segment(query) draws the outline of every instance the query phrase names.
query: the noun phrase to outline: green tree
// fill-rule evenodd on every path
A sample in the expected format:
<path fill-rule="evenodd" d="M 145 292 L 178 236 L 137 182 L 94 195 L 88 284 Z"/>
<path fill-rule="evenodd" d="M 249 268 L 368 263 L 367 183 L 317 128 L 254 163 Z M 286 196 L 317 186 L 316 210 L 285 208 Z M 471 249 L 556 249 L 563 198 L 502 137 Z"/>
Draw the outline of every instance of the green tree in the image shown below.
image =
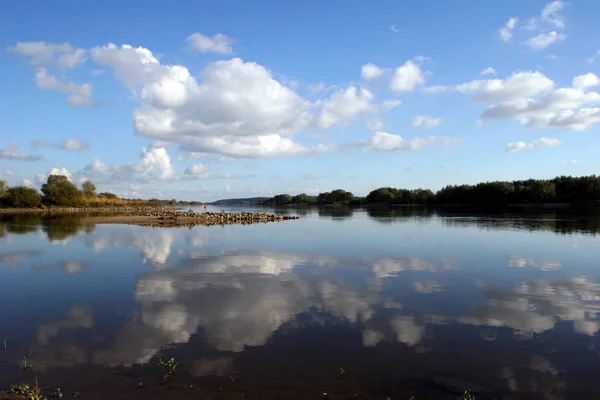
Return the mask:
<path fill-rule="evenodd" d="M 348 203 L 353 200 L 354 196 L 352 193 L 341 189 L 337 189 L 328 194 L 325 200 L 326 204 L 343 203 Z"/>
<path fill-rule="evenodd" d="M 95 197 L 96 195 L 96 188 L 95 184 L 91 181 L 87 180 L 82 183 L 82 191 L 84 196 L 87 197 Z"/>
<path fill-rule="evenodd" d="M 7 184 L 7 182 L 3 180 L 0 180 L 0 198 L 2 198 L 6 196 L 6 191 L 8 187 Z"/>
<path fill-rule="evenodd" d="M 102 192 L 101 194 L 100 192 L 98 196 L 101 198 L 110 199 L 116 199 L 117 197 L 117 195 L 113 193 L 107 192 Z"/>
<path fill-rule="evenodd" d="M 303 193 L 296 196 L 295 195 L 292 201 L 294 204 L 309 204 L 313 202 L 313 200 L 311 197 L 304 193 Z"/>
<path fill-rule="evenodd" d="M 21 186 L 9 188 L 6 192 L 6 201 L 8 205 L 12 207 L 27 208 L 37 207 L 41 205 L 41 197 L 36 189 L 29 188 Z"/>
<path fill-rule="evenodd" d="M 81 194 L 75 185 L 70 182 L 66 176 L 58 175 L 50 175 L 46 183 L 42 186 L 41 190 L 44 195 L 44 200 L 49 204 L 64 206 L 77 205 L 80 199 Z"/>

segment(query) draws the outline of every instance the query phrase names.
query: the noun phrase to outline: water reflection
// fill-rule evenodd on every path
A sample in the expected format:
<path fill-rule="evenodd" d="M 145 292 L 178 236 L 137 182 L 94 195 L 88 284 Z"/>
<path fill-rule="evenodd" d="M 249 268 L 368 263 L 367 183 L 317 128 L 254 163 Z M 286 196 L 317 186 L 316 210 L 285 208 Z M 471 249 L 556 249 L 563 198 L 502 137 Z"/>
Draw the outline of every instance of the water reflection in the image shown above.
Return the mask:
<path fill-rule="evenodd" d="M 295 392 L 315 388 L 349 398 L 357 392 L 373 398 L 405 398 L 421 392 L 420 398 L 448 395 L 448 387 L 477 388 L 483 398 L 533 398 L 548 399 L 595 398 L 600 350 L 600 274 L 595 265 L 596 238 L 587 234 L 576 238 L 581 247 L 571 247 L 572 238 L 556 234 L 556 223 L 533 236 L 524 232 L 526 216 L 516 226 L 513 217 L 451 215 L 425 209 L 399 208 L 388 213 L 355 211 L 341 223 L 333 223 L 334 214 L 311 213 L 294 226 L 276 225 L 179 228 L 154 228 L 119 225 L 88 226 L 80 220 L 54 222 L 43 218 L 22 220 L 30 233 L 19 233 L 0 256 L 1 305 L 21 291 L 27 296 L 12 309 L 0 309 L 0 324 L 14 340 L 14 351 L 22 355 L 32 346 L 35 369 L 50 373 L 60 366 L 76 376 L 82 366 L 154 368 L 159 357 L 176 356 L 181 362 L 180 379 L 199 379 L 208 399 L 234 375 L 238 386 L 271 398 L 283 386 Z M 1 221 L 6 232 L 19 230 L 14 219 Z M 351 378 L 344 381 L 338 374 L 342 365 Z M 15 357 L 7 359 L 14 372 Z"/>

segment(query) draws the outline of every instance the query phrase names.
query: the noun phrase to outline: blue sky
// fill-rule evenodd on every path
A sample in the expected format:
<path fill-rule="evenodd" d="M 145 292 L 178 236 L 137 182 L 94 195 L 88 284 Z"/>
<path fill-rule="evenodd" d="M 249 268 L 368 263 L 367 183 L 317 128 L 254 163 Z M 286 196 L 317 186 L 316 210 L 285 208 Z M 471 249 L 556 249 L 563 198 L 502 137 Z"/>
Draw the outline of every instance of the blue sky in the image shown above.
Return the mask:
<path fill-rule="evenodd" d="M 91 178 L 100 189 L 128 197 L 155 197 L 199 200 L 306 192 L 311 194 L 343 187 L 361 196 L 380 186 L 440 188 L 452 184 L 597 173 L 599 165 L 600 81 L 600 31 L 597 27 L 600 3 L 593 1 L 472 1 L 455 2 L 433 1 L 412 2 L 402 1 L 205 2 L 111 1 L 98 2 L 9 2 L 0 16 L 0 59 L 4 73 L 0 75 L 0 180 L 38 187 L 50 173 L 66 173 L 75 184 Z"/>

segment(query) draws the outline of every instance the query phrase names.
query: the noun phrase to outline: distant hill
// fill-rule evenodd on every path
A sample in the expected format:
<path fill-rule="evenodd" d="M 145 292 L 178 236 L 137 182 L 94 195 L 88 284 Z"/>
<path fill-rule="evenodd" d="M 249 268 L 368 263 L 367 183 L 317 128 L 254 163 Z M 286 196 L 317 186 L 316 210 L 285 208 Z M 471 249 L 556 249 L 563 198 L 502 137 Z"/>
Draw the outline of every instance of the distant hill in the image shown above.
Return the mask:
<path fill-rule="evenodd" d="M 227 199 L 223 199 L 208 203 L 209 205 L 224 206 L 250 205 L 255 205 L 261 202 L 267 198 L 265 197 L 256 197 L 252 198 L 245 198 Z"/>

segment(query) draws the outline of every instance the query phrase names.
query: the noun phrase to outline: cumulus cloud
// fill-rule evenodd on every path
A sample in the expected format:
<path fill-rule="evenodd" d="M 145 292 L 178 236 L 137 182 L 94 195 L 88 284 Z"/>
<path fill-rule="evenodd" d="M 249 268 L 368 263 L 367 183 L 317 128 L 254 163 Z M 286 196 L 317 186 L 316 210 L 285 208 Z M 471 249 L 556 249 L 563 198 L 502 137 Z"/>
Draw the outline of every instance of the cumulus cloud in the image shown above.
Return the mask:
<path fill-rule="evenodd" d="M 49 176 L 52 175 L 61 175 L 67 177 L 68 180 L 71 180 L 72 175 L 65 167 L 61 167 L 59 168 L 51 168 L 47 175 Z"/>
<path fill-rule="evenodd" d="M 82 150 L 88 148 L 88 144 L 85 140 L 78 138 L 69 138 L 61 143 L 57 143 L 47 140 L 38 140 L 31 143 L 31 146 L 35 149 L 39 147 L 50 147 L 59 148 L 71 151 Z"/>
<path fill-rule="evenodd" d="M 96 62 L 112 67 L 118 80 L 128 87 L 134 88 L 141 85 L 140 96 L 141 106 L 134 112 L 134 127 L 138 135 L 181 144 L 189 151 L 218 153 L 233 157 L 251 157 L 298 154 L 306 151 L 304 147 L 283 136 L 296 134 L 309 125 L 313 115 L 308 111 L 312 104 L 301 97 L 291 89 L 273 78 L 272 73 L 261 65 L 236 58 L 212 62 L 201 72 L 202 82 L 197 81 L 184 66 L 176 65 L 162 65 L 149 49 L 109 44 L 91 50 L 92 57 Z"/>
<path fill-rule="evenodd" d="M 494 68 L 492 67 L 488 67 L 481 71 L 480 75 L 496 75 L 496 72 Z"/>
<path fill-rule="evenodd" d="M 56 44 L 41 41 L 37 42 L 19 42 L 13 47 L 8 48 L 9 51 L 23 56 L 29 57 L 31 65 L 38 67 L 44 66 L 49 67 L 58 67 L 62 69 L 73 69 L 79 67 L 84 64 L 87 58 L 87 51 L 79 48 L 74 48 L 68 43 Z"/>
<path fill-rule="evenodd" d="M 43 90 L 48 90 L 62 92 L 68 94 L 66 100 L 69 105 L 74 106 L 91 106 L 96 104 L 96 102 L 92 96 L 92 85 L 88 84 L 78 84 L 71 82 L 65 83 L 58 80 L 55 76 L 51 74 L 44 68 L 39 68 L 36 73 L 35 81 L 38 87 Z"/>
<path fill-rule="evenodd" d="M 130 163 L 121 165 L 105 164 L 96 158 L 77 175 L 102 183 L 127 182 L 133 182 L 131 181 L 146 183 L 159 180 L 170 180 L 178 178 L 178 174 L 171 163 L 171 159 L 166 149 L 162 147 L 148 149 L 143 148 L 140 156 L 141 160 L 137 163 Z"/>
<path fill-rule="evenodd" d="M 529 150 L 542 147 L 551 147 L 561 145 L 562 141 L 558 139 L 548 138 L 543 137 L 538 140 L 533 141 L 528 143 L 523 141 L 516 142 L 512 142 L 507 145 L 506 152 L 517 152 L 523 150 Z"/>
<path fill-rule="evenodd" d="M 2 149 L 0 149 L 0 159 L 14 160 L 31 161 L 38 161 L 44 158 L 40 155 L 31 155 L 25 154 L 18 152 L 19 143 L 15 142 L 12 142 Z"/>
<path fill-rule="evenodd" d="M 372 114 L 391 109 L 401 104 L 401 101 L 386 101 L 380 104 L 372 104 L 371 102 L 374 96 L 370 91 L 364 88 L 360 89 L 354 86 L 347 87 L 347 89 L 335 92 L 330 98 L 323 102 L 321 114 L 318 119 L 318 125 L 324 128 L 327 128 L 339 123 L 350 121 L 361 115 L 368 114 Z"/>
<path fill-rule="evenodd" d="M 529 47 L 534 50 L 542 50 L 557 42 L 564 40 L 567 36 L 554 31 L 545 33 L 541 33 L 535 36 L 528 39 L 525 43 Z"/>
<path fill-rule="evenodd" d="M 367 141 L 361 144 L 368 149 L 376 151 L 411 151 L 418 150 L 431 145 L 436 141 L 435 137 L 406 139 L 399 135 L 378 131 Z"/>
<path fill-rule="evenodd" d="M 482 121 L 497 119 L 514 119 L 519 121 L 522 125 L 530 127 L 547 127 L 562 128 L 570 130 L 585 130 L 591 126 L 600 122 L 600 108 L 588 106 L 599 103 L 600 99 L 600 93 L 585 90 L 598 84 L 598 79 L 595 75 L 590 73 L 573 78 L 573 87 L 556 88 L 555 83 L 543 74 L 536 71 L 522 71 L 514 74 L 506 79 L 477 80 L 453 86 L 435 86 L 427 88 L 428 92 L 444 92 L 451 91 L 469 94 L 473 100 L 492 102 L 482 115 Z"/>
<path fill-rule="evenodd" d="M 420 116 L 415 116 L 412 123 L 413 127 L 419 127 L 428 129 L 433 128 L 441 124 L 442 120 L 441 118 L 436 118 L 431 116 L 425 115 L 418 115 Z"/>
<path fill-rule="evenodd" d="M 573 88 L 578 89 L 582 89 L 582 90 L 600 85 L 600 78 L 592 73 L 586 73 L 588 74 L 581 75 L 574 77 L 572 84 Z"/>
<path fill-rule="evenodd" d="M 390 90 L 396 92 L 408 92 L 413 91 L 416 87 L 425 83 L 425 76 L 419 65 L 409 59 L 405 64 L 395 69 L 394 73 L 389 85 Z"/>
<path fill-rule="evenodd" d="M 187 37 L 186 40 L 191 48 L 199 51 L 203 53 L 231 54 L 233 51 L 232 46 L 233 40 L 227 36 L 219 33 L 211 37 L 198 33 L 194 33 Z"/>
<path fill-rule="evenodd" d="M 512 39 L 513 33 L 513 31 L 516 26 L 518 22 L 518 18 L 514 17 L 510 17 L 503 27 L 498 30 L 498 32 L 500 39 L 504 42 L 508 42 Z"/>
<path fill-rule="evenodd" d="M 381 77 L 385 71 L 385 70 L 372 63 L 368 63 L 368 64 L 363 65 L 361 71 L 361 77 L 366 81 L 376 80 L 377 79 Z"/>

